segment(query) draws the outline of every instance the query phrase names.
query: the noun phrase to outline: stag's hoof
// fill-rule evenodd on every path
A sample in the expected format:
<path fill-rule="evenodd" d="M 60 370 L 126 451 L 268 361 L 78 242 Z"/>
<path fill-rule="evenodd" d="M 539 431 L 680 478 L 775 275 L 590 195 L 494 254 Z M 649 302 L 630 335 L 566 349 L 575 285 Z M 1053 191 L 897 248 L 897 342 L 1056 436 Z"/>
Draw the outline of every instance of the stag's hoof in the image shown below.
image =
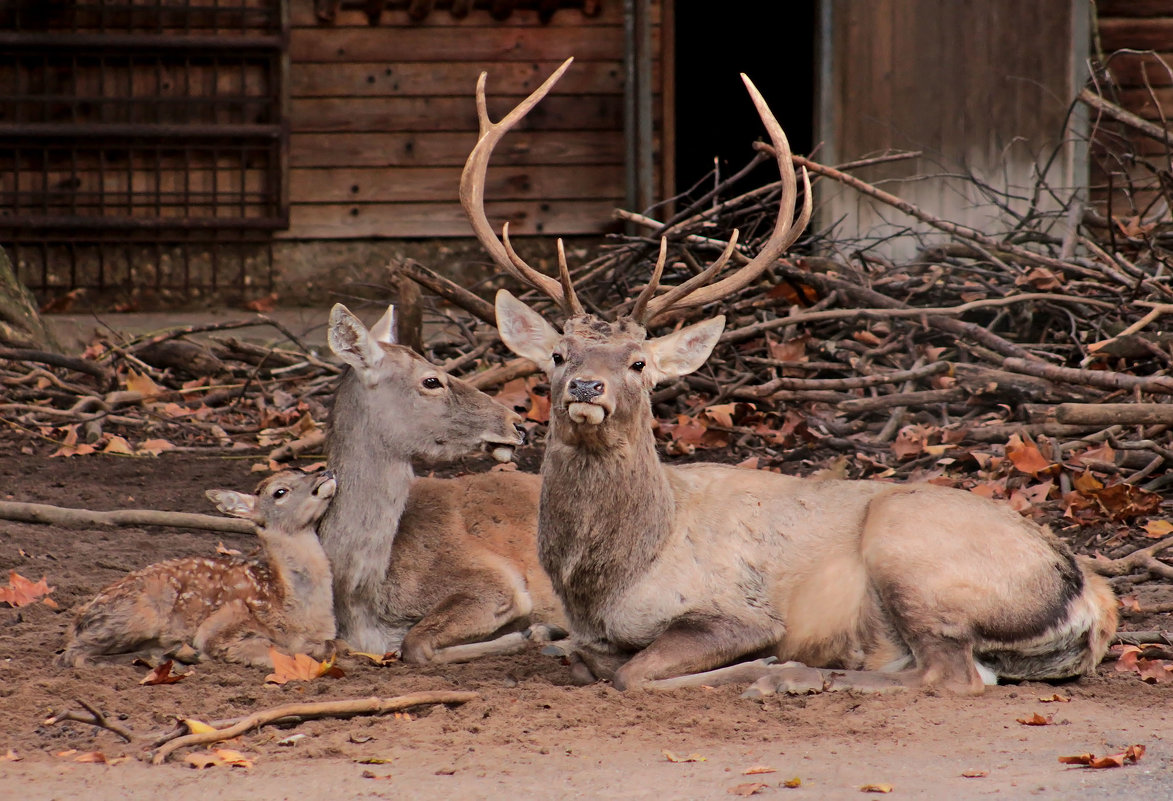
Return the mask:
<path fill-rule="evenodd" d="M 825 690 L 823 673 L 817 669 L 804 666 L 771 666 L 766 674 L 757 680 L 742 694 L 742 698 L 758 699 L 781 692 L 791 694 L 807 694 Z"/>
<path fill-rule="evenodd" d="M 554 641 L 564 640 L 569 637 L 569 633 L 565 630 L 555 625 L 542 623 L 531 626 L 524 632 L 525 636 L 532 641 L 538 643 L 548 643 Z M 542 653 L 546 653 L 545 648 Z"/>

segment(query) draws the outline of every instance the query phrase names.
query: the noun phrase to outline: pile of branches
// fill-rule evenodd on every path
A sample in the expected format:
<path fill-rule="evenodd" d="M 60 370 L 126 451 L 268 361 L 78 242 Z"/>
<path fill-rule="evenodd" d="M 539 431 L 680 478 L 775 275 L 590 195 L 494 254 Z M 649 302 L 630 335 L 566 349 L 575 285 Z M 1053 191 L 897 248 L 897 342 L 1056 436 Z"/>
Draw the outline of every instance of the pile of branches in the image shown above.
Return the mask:
<path fill-rule="evenodd" d="M 933 481 L 999 497 L 1083 538 L 1076 546 L 1114 556 L 1138 550 L 1131 536 L 1159 540 L 1137 564 L 1148 573 L 1173 576 L 1173 569 L 1152 557 L 1173 542 L 1168 490 L 1173 486 L 1173 283 L 1168 234 L 1163 226 L 1098 217 L 1074 197 L 1049 211 L 1002 202 L 1008 223 L 1002 231 L 984 232 L 941 219 L 852 175 L 856 168 L 916 154 L 897 154 L 833 168 L 796 155 L 816 183 L 836 181 L 919 220 L 917 257 L 894 264 L 870 241 L 845 239 L 832 229 L 811 232 L 755 284 L 707 307 L 680 312 L 652 334 L 720 313 L 728 320 L 719 346 L 701 371 L 655 390 L 656 428 L 667 458 L 720 460 L 786 473 Z M 269 467 L 300 454 L 320 458 L 328 400 L 341 367 L 268 318 L 260 316 L 237 322 L 179 329 L 130 341 L 110 331 L 78 359 L 30 351 L 0 350 L 1 420 L 27 453 L 46 448 L 56 455 L 227 449 L 264 457 Z M 756 158 L 738 172 L 679 199 L 670 218 L 619 211 L 630 230 L 592 259 L 570 252 L 578 297 L 588 309 L 607 317 L 622 313 L 648 281 L 662 236 L 669 241 L 670 257 L 663 283 L 670 286 L 700 272 L 739 230 L 739 242 L 730 269 L 754 255 L 775 223 L 781 187 L 776 183 L 740 192 L 744 177 L 774 154 L 761 143 Z M 540 444 L 549 415 L 548 390 L 533 363 L 510 356 L 496 337 L 489 286 L 461 288 L 427 267 L 410 261 L 388 268 L 394 282 L 409 278 L 431 291 L 424 303 L 443 332 L 424 338 L 425 356 L 525 412 Z M 266 348 L 224 334 L 230 329 L 260 322 L 274 326 L 280 343 Z M 557 321 L 557 313 L 546 299 L 527 292 L 522 298 Z M 1058 197 L 1043 186 L 1033 196 Z"/>
<path fill-rule="evenodd" d="M 270 462 L 287 460 L 299 452 L 319 450 L 324 440 L 323 422 L 341 365 L 323 358 L 278 321 L 260 314 L 242 320 L 181 327 L 133 339 L 113 329 L 99 335 L 79 357 L 30 349 L 0 348 L 0 420 L 5 424 L 0 439 L 17 442 L 20 451 L 68 457 L 98 452 L 125 455 L 156 455 L 164 451 L 264 453 Z M 271 327 L 278 345 L 264 346 L 233 336 L 230 331 L 259 326 Z"/>

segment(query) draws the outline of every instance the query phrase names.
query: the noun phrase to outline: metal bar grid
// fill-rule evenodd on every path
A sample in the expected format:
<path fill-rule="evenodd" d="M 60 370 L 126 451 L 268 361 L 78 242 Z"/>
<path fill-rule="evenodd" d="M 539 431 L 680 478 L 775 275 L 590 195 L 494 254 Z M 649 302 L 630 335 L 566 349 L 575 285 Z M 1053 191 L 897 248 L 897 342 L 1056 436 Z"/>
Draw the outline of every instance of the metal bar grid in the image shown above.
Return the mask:
<path fill-rule="evenodd" d="M 79 0 L 65 5 L 33 0 L 16 0 L 0 8 L 0 243 L 16 246 L 18 273 L 35 289 L 119 286 L 124 280 L 177 289 L 271 284 L 271 232 L 288 227 L 288 200 L 284 189 L 289 135 L 283 94 L 288 27 L 287 0 Z"/>

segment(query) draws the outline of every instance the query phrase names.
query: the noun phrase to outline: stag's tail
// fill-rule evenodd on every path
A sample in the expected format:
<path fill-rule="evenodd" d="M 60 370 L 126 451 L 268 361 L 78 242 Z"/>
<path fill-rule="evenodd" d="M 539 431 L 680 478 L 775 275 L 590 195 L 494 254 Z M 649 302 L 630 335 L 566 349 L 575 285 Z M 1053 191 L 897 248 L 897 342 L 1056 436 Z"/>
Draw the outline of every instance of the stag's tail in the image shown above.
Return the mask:
<path fill-rule="evenodd" d="M 1117 629 L 1118 618 L 1116 598 L 1107 581 L 1101 576 L 1081 567 L 1079 574 L 1083 589 L 1069 601 L 1064 615 L 1039 635 L 1023 642 L 1007 643 L 989 642 L 979 643 L 975 648 L 975 656 L 979 662 L 992 670 L 999 678 L 1015 680 L 1052 680 L 1090 674 L 1103 658 Z"/>

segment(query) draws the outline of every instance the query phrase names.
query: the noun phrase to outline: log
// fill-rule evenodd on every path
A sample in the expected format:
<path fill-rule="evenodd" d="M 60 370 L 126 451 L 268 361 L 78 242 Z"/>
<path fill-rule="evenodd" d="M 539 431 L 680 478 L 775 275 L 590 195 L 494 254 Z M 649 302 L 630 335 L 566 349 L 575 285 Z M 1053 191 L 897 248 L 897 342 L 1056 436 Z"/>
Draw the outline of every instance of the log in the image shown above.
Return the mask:
<path fill-rule="evenodd" d="M 1105 426 L 1118 424 L 1123 425 L 1173 425 L 1173 404 L 1147 403 L 1123 403 L 1119 404 L 1107 403 L 1094 404 L 1064 403 L 1055 407 L 1055 418 L 1060 424 Z"/>
<path fill-rule="evenodd" d="M 0 519 L 29 523 L 55 525 L 73 529 L 94 527 L 103 528 L 154 526 L 177 527 L 229 533 L 251 534 L 255 531 L 252 523 L 242 519 L 192 513 L 137 509 L 99 511 L 77 508 L 60 507 L 47 504 L 0 501 Z"/>
<path fill-rule="evenodd" d="M 7 253 L 0 247 L 0 343 L 14 348 L 59 351 L 59 347 L 41 318 L 33 295 L 18 279 Z"/>

